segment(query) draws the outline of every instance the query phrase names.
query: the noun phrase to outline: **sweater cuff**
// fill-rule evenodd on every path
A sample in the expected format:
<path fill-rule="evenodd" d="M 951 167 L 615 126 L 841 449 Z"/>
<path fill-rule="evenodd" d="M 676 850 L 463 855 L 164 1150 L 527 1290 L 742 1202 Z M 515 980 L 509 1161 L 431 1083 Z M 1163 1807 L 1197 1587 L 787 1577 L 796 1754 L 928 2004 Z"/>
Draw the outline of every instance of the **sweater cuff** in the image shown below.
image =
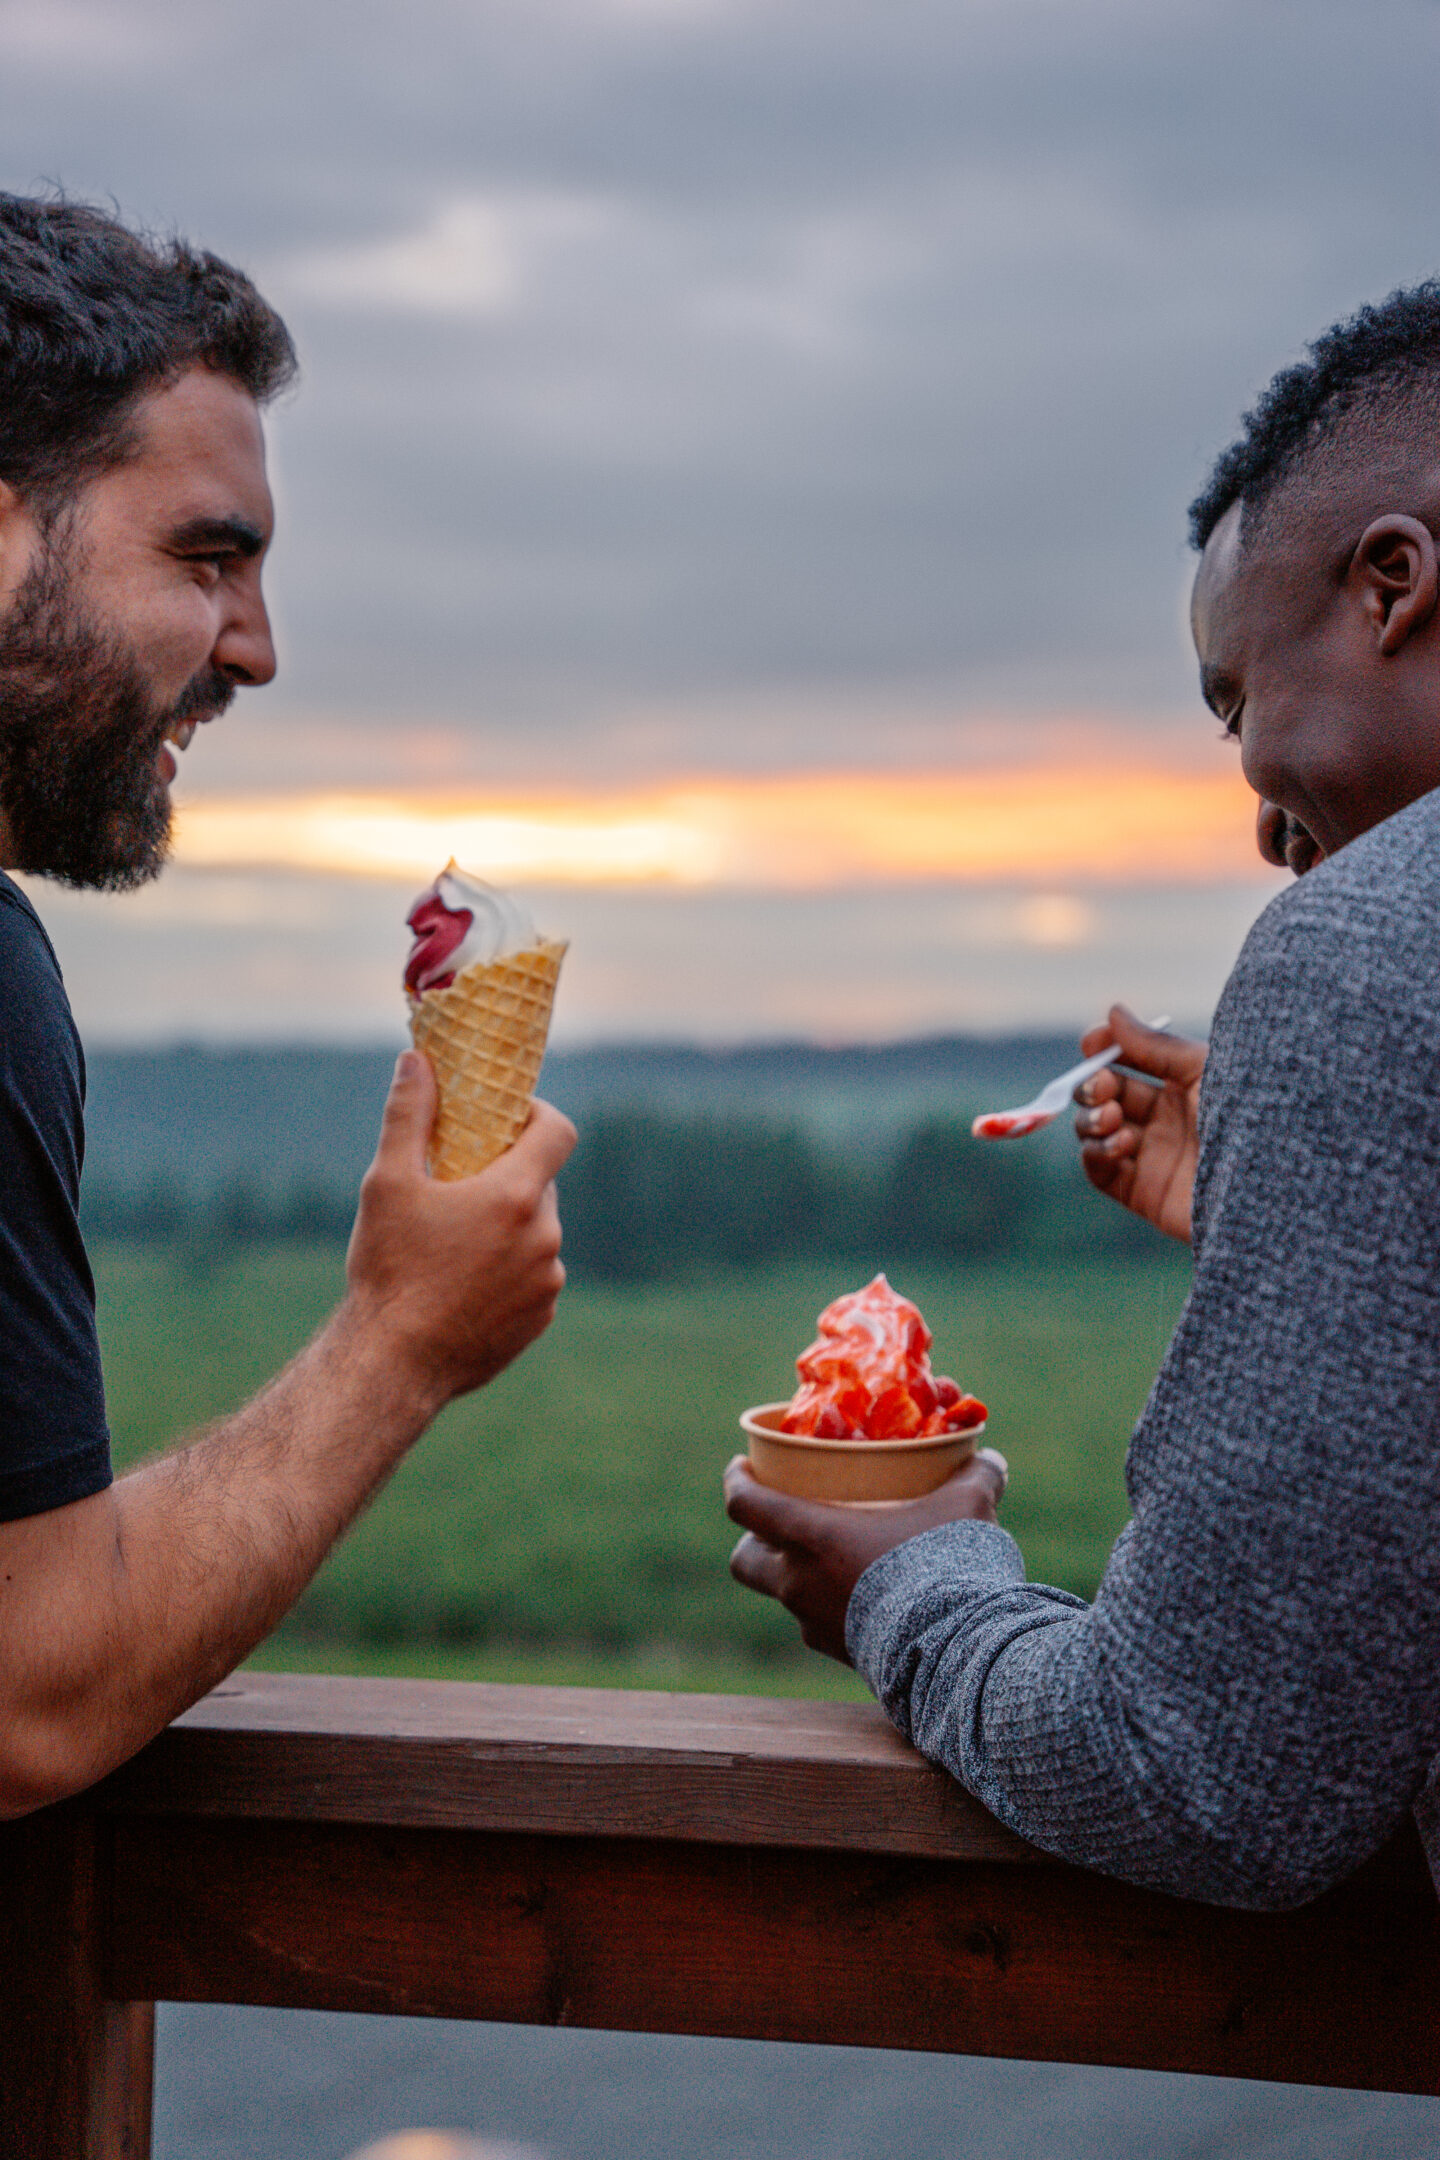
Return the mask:
<path fill-rule="evenodd" d="M 971 1597 L 978 1601 L 1025 1581 L 1024 1561 L 1016 1541 L 998 1525 L 972 1520 L 946 1523 L 924 1532 L 885 1553 L 866 1569 L 853 1588 L 846 1615 L 846 1643 L 851 1659 L 893 1719 L 908 1736 L 907 1691 L 896 1683 L 907 1664 L 903 1651 L 935 1616 L 937 1600 L 947 1607 Z"/>

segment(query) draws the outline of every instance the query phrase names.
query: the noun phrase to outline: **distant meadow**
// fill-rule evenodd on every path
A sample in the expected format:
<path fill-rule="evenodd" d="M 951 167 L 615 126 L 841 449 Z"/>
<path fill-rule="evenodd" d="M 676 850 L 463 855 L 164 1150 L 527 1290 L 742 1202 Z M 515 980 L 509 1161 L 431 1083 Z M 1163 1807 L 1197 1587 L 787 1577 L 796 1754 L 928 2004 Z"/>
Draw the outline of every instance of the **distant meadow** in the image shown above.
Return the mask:
<path fill-rule="evenodd" d="M 1123 1450 L 1185 1292 L 1189 1259 L 1088 1191 L 1064 1129 L 1011 1145 L 973 1142 L 968 1116 L 1024 1097 L 1069 1051 L 1064 1039 L 1030 1037 L 826 1052 L 804 1044 L 714 1055 L 681 1048 L 557 1054 L 544 1083 L 579 1119 L 583 1138 L 560 1182 L 570 1280 L 554 1330 L 492 1387 L 447 1412 L 327 1564 L 262 1658 L 268 1665 L 808 1693 L 855 1693 L 854 1679 L 800 1649 L 786 1616 L 731 1584 L 718 1481 L 746 1405 L 786 1394 L 821 1305 L 883 1267 L 930 1319 L 937 1363 L 990 1405 L 989 1435 L 1013 1463 L 1006 1515 L 1036 1576 L 1088 1594 L 1124 1517 Z M 140 1052 L 96 1059 L 87 1201 L 117 1456 L 130 1462 L 235 1405 L 301 1344 L 339 1293 L 354 1194 L 392 1061 L 388 1052 Z"/>

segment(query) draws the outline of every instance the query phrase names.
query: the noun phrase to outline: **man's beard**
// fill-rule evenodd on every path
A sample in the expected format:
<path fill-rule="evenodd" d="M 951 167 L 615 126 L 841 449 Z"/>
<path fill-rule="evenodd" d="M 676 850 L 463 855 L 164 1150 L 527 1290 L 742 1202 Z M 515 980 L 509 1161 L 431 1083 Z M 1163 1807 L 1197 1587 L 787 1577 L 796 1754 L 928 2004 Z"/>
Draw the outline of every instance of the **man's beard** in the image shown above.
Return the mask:
<path fill-rule="evenodd" d="M 0 804 L 12 867 L 78 888 L 115 891 L 134 889 L 157 875 L 169 855 L 172 817 L 169 789 L 156 766 L 162 744 L 177 722 L 223 709 L 234 696 L 234 683 L 213 668 L 196 677 L 172 706 L 159 707 L 135 655 L 115 636 L 88 618 L 73 596 L 73 555 L 60 537 L 50 536 L 0 623 Z"/>

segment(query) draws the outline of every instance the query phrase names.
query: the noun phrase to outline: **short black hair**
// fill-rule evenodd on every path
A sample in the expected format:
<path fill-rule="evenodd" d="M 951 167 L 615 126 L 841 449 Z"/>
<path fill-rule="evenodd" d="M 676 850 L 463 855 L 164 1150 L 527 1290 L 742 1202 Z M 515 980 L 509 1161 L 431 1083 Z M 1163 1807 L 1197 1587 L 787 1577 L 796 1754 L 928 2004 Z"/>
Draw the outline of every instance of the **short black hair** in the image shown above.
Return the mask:
<path fill-rule="evenodd" d="M 286 325 L 242 271 L 178 238 L 158 240 L 129 228 L 116 215 L 60 194 L 36 197 L 0 193 L 0 477 L 43 512 L 59 507 L 85 479 L 124 459 L 133 444 L 129 422 L 137 401 L 199 364 L 231 378 L 263 405 L 285 388 L 298 372 L 295 350 Z"/>
<path fill-rule="evenodd" d="M 1426 391 L 1440 407 L 1440 278 L 1406 288 L 1330 327 L 1308 348 L 1309 358 L 1278 373 L 1243 420 L 1243 433 L 1216 461 L 1206 486 L 1189 508 L 1190 540 L 1202 551 L 1218 523 L 1238 500 L 1245 520 L 1335 435 L 1342 422 L 1355 411 Z"/>

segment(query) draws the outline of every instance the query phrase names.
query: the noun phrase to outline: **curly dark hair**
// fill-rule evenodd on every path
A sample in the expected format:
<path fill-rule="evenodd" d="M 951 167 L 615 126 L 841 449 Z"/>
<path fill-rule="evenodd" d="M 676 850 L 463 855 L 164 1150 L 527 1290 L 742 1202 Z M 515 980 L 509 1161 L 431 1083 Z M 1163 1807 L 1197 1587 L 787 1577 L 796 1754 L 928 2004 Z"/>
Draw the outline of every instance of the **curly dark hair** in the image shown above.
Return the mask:
<path fill-rule="evenodd" d="M 1440 409 L 1440 279 L 1433 278 L 1411 288 L 1401 289 L 1326 330 L 1309 348 L 1308 360 L 1278 372 L 1244 420 L 1242 434 L 1216 461 L 1206 486 L 1189 508 L 1190 540 L 1201 551 L 1221 519 L 1238 500 L 1246 523 L 1282 483 L 1307 466 L 1350 416 L 1421 394 Z"/>
<path fill-rule="evenodd" d="M 288 385 L 298 371 L 295 350 L 285 323 L 238 268 L 179 239 L 160 241 L 135 231 L 104 210 L 60 195 L 31 197 L 0 193 L 0 476 L 43 513 L 56 509 L 86 479 L 125 458 L 133 444 L 130 421 L 136 402 L 192 366 L 204 365 L 232 378 L 263 405 Z"/>

